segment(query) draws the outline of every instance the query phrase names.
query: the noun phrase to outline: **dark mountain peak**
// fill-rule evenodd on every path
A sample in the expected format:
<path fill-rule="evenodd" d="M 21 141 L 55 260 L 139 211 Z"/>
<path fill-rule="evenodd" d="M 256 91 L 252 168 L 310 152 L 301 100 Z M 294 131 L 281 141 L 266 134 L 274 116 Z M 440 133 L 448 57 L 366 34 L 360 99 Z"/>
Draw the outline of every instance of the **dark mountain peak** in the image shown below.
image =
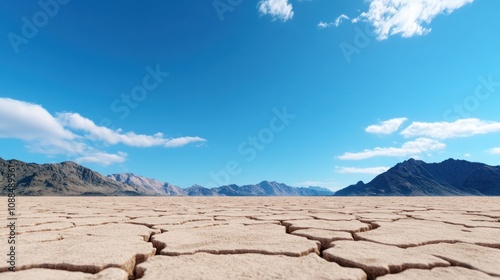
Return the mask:
<path fill-rule="evenodd" d="M 486 165 L 482 163 L 473 162 L 470 162 L 465 160 L 449 158 L 441 162 L 440 164 L 455 165 Z"/>
<path fill-rule="evenodd" d="M 451 158 L 439 163 L 426 163 L 420 160 L 410 159 L 397 164 L 387 171 L 375 177 L 373 180 L 366 184 L 359 182 L 355 185 L 349 186 L 335 193 L 335 195 L 389 195 L 393 196 L 402 195 L 408 196 L 415 195 L 500 195 L 500 166 L 489 166 L 485 164 L 470 162 L 463 160 L 457 160 Z"/>
<path fill-rule="evenodd" d="M 424 161 L 415 159 L 414 158 L 410 158 L 402 162 L 397 164 L 397 165 L 410 166 L 420 166 L 418 165 L 427 164 Z"/>
<path fill-rule="evenodd" d="M 73 161 L 65 161 L 60 163 L 61 165 L 74 166 L 78 166 L 80 165 Z"/>

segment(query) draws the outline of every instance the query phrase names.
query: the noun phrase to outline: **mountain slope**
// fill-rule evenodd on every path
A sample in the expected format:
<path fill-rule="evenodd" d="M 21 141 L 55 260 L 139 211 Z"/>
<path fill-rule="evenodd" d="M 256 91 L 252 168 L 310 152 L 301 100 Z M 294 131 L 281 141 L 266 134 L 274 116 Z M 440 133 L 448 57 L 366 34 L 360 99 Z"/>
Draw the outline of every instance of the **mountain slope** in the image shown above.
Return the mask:
<path fill-rule="evenodd" d="M 365 196 L 369 195 L 384 196 L 412 196 L 432 195 L 436 196 L 449 195 L 500 195 L 500 166 L 489 166 L 485 164 L 470 162 L 463 160 L 448 159 L 440 163 L 431 163 L 429 164 L 419 160 L 410 159 L 396 165 L 392 168 L 376 177 L 369 183 L 358 182 L 356 185 L 352 185 L 336 192 L 335 195 L 340 196 Z"/>
<path fill-rule="evenodd" d="M 184 191 L 190 196 L 217 196 L 218 194 L 214 191 L 211 189 L 206 188 L 199 185 L 192 185 L 194 186 L 184 189 Z"/>
<path fill-rule="evenodd" d="M 18 195 L 31 195 L 35 196 L 40 195 L 48 196 L 69 195 L 138 195 L 137 189 L 131 186 L 118 183 L 100 174 L 73 162 L 64 162 L 56 164 L 43 164 L 27 163 L 16 160 L 4 160 L 0 157 L 0 183 L 2 186 L 2 194 L 6 194 L 6 178 L 8 171 L 8 164 L 13 164 L 16 168 L 16 189 L 15 193 Z"/>

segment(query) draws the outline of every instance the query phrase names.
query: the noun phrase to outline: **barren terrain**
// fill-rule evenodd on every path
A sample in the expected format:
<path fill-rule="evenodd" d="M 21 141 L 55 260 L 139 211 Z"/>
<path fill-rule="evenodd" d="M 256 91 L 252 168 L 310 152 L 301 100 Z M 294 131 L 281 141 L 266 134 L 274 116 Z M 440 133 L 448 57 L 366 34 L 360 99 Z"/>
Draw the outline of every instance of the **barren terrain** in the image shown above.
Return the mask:
<path fill-rule="evenodd" d="M 9 272 L 7 260 L 9 230 L 5 225 L 0 233 L 3 239 L 0 250 L 5 259 L 0 262 L 0 279 L 231 279 L 499 279 L 500 272 L 500 197 L 351 197 L 347 198 L 331 197 L 113 197 L 18 197 L 16 208 L 16 272 Z M 0 215 L 7 225 L 8 212 L 4 210 Z M 6 210 L 7 198 L 3 197 L 2 208 Z"/>

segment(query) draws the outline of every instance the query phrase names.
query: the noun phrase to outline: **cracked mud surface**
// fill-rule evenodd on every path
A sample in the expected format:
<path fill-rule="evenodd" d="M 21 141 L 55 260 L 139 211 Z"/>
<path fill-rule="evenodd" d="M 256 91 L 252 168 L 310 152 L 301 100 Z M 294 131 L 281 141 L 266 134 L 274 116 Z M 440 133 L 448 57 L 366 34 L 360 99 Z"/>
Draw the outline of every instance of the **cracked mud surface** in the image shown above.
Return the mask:
<path fill-rule="evenodd" d="M 500 197 L 395 197 L 389 198 L 285 197 L 31 197 L 19 197 L 18 201 L 17 224 L 17 272 L 9 272 L 6 262 L 0 262 L 0 279 L 252 279 L 500 279 Z M 8 252 L 7 241 L 0 244 L 0 252 Z M 4 225 L 0 234 L 5 239 L 10 232 Z M 0 217 L 6 221 L 6 213 L 0 213 Z"/>

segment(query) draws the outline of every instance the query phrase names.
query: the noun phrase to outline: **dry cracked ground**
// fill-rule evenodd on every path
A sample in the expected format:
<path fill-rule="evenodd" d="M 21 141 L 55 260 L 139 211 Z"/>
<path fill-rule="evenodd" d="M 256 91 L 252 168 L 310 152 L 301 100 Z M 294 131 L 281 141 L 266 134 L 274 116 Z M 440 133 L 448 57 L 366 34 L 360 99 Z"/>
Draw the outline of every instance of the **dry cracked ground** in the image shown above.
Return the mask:
<path fill-rule="evenodd" d="M 382 280 L 403 279 L 500 279 L 500 198 L 468 197 L 358 198 L 222 197 L 19 197 L 17 213 L 16 272 L 9 272 L 6 261 L 0 261 L 0 279 L 145 279 L 378 279 Z M 6 260 L 8 228 L 4 227 L 0 234 L 4 240 L 0 247 Z M 7 215 L 5 210 L 0 215 L 7 222 Z"/>

